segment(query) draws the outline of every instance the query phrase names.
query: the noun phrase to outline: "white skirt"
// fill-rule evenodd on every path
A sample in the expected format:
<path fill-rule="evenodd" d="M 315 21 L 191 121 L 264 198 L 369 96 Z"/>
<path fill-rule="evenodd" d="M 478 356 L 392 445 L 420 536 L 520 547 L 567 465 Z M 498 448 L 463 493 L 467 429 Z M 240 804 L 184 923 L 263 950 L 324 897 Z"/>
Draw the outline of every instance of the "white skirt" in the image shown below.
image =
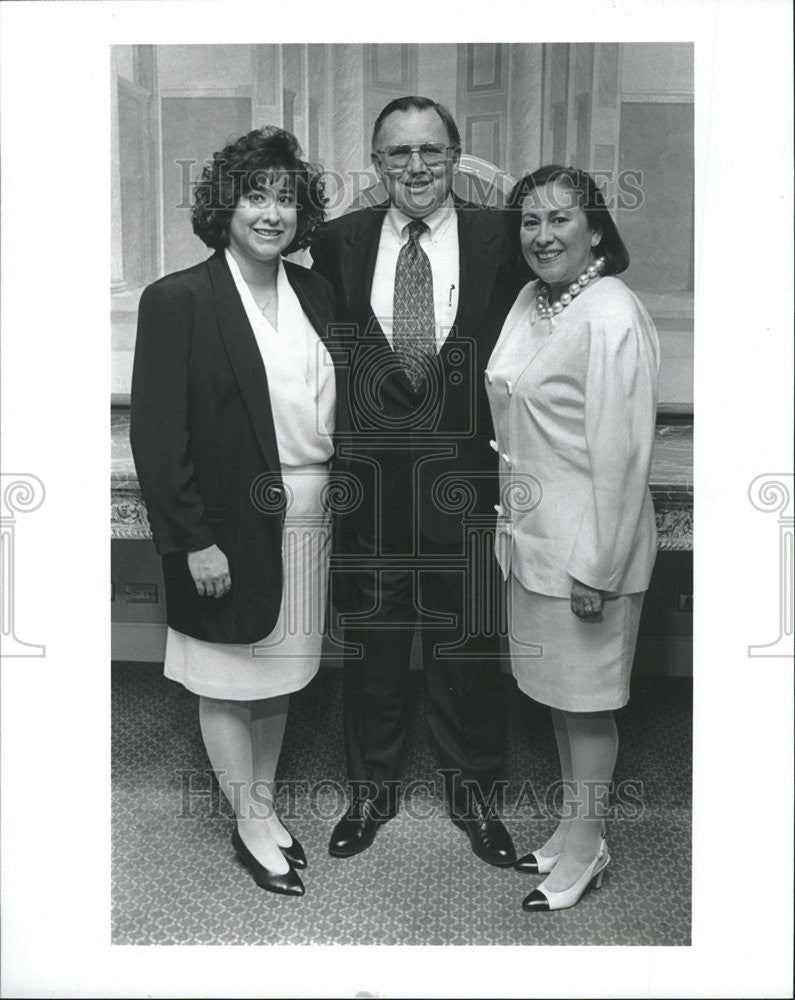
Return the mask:
<path fill-rule="evenodd" d="M 546 596 L 527 590 L 512 574 L 509 587 L 508 625 L 512 670 L 520 689 L 534 700 L 558 709 L 575 712 L 590 712 L 614 710 L 626 704 L 629 699 L 630 678 L 644 593 L 637 593 L 609 598 L 604 602 L 602 623 L 585 623 L 571 612 L 569 599 Z"/>
<path fill-rule="evenodd" d="M 168 628 L 164 670 L 165 676 L 182 684 L 190 691 L 201 696 L 232 700 L 254 700 L 270 698 L 301 689 L 314 677 L 319 668 L 325 619 L 330 552 L 330 519 L 323 507 L 323 493 L 328 481 L 328 468 L 320 465 L 294 469 L 282 469 L 282 476 L 288 501 L 283 528 L 282 548 L 283 588 L 279 617 L 270 635 L 252 645 L 205 642 Z"/>

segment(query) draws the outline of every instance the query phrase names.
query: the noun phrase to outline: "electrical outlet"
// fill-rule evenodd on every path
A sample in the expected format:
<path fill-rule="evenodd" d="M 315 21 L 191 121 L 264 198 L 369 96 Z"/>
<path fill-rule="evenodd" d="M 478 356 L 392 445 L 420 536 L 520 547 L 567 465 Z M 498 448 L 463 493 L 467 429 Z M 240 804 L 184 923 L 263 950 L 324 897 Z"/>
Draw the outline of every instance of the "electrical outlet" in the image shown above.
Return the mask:
<path fill-rule="evenodd" d="M 153 583 L 129 583 L 125 585 L 125 599 L 127 603 L 157 603 L 158 599 L 157 590 L 157 585 Z"/>

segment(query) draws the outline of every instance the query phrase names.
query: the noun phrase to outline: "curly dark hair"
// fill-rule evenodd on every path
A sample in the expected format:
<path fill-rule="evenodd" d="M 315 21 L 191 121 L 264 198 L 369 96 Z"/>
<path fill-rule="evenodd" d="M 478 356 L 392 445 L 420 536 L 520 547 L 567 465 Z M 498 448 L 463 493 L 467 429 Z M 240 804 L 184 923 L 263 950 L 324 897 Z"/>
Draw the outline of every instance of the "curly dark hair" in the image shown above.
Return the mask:
<path fill-rule="evenodd" d="M 273 125 L 251 131 L 214 154 L 212 161 L 205 165 L 201 179 L 195 184 L 192 214 L 193 231 L 209 247 L 216 250 L 225 248 L 229 242 L 229 225 L 235 208 L 240 198 L 268 183 L 275 171 L 286 173 L 292 178 L 298 214 L 296 236 L 282 254 L 287 255 L 310 245 L 314 232 L 325 219 L 326 200 L 322 170 L 303 160 L 301 148 L 295 136 Z"/>
<path fill-rule="evenodd" d="M 594 248 L 595 255 L 605 257 L 604 275 L 613 275 L 624 272 L 629 265 L 629 254 L 608 209 L 601 191 L 592 177 L 583 170 L 555 165 L 543 166 L 521 178 L 510 193 L 506 206 L 510 210 L 507 216 L 510 220 L 510 237 L 517 256 L 523 259 L 520 243 L 518 218 L 520 214 L 523 200 L 537 187 L 542 187 L 549 182 L 561 182 L 578 194 L 580 207 L 584 210 L 590 230 L 601 233 L 600 243 Z M 533 277 L 537 276 L 528 268 Z"/>

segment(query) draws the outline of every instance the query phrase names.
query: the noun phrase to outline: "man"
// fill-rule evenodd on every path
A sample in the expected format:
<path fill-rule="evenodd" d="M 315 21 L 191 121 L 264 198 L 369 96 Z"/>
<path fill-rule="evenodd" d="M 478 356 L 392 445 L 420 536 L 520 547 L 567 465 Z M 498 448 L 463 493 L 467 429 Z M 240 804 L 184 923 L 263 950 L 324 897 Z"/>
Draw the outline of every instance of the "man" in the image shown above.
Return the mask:
<path fill-rule="evenodd" d="M 404 97 L 389 103 L 374 125 L 371 159 L 390 200 L 331 221 L 313 245 L 314 267 L 334 285 L 341 328 L 338 345 L 348 361 L 348 426 L 340 428 L 339 465 L 355 478 L 357 499 L 338 523 L 335 604 L 346 620 L 345 639 L 350 645 L 344 673 L 344 722 L 348 777 L 352 792 L 350 807 L 332 831 L 330 854 L 347 858 L 369 847 L 379 826 L 398 811 L 399 764 L 407 725 L 408 672 L 413 635 L 418 628 L 422 642 L 427 718 L 438 748 L 453 822 L 468 833 L 474 853 L 492 865 L 509 865 L 516 859 L 513 844 L 494 807 L 495 785 L 503 765 L 505 724 L 500 679 L 498 634 L 491 615 L 473 606 L 467 538 L 491 536 L 497 492 L 496 456 L 489 446 L 491 427 L 482 376 L 502 320 L 522 284 L 511 268 L 503 213 L 462 202 L 451 194 L 461 152 L 459 132 L 447 109 L 425 97 Z"/>

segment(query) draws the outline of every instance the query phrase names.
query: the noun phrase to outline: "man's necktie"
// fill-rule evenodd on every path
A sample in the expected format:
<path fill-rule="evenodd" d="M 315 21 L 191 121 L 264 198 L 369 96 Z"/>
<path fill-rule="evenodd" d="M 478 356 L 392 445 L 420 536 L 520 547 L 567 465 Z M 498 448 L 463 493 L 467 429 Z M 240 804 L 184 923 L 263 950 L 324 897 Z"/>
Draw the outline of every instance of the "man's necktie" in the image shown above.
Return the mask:
<path fill-rule="evenodd" d="M 419 243 L 419 236 L 429 228 L 422 220 L 413 220 L 408 226 L 408 240 L 400 251 L 396 264 L 393 306 L 393 348 L 400 361 L 415 392 L 422 386 L 436 358 L 435 343 L 435 324 L 432 271 L 429 259 Z"/>

